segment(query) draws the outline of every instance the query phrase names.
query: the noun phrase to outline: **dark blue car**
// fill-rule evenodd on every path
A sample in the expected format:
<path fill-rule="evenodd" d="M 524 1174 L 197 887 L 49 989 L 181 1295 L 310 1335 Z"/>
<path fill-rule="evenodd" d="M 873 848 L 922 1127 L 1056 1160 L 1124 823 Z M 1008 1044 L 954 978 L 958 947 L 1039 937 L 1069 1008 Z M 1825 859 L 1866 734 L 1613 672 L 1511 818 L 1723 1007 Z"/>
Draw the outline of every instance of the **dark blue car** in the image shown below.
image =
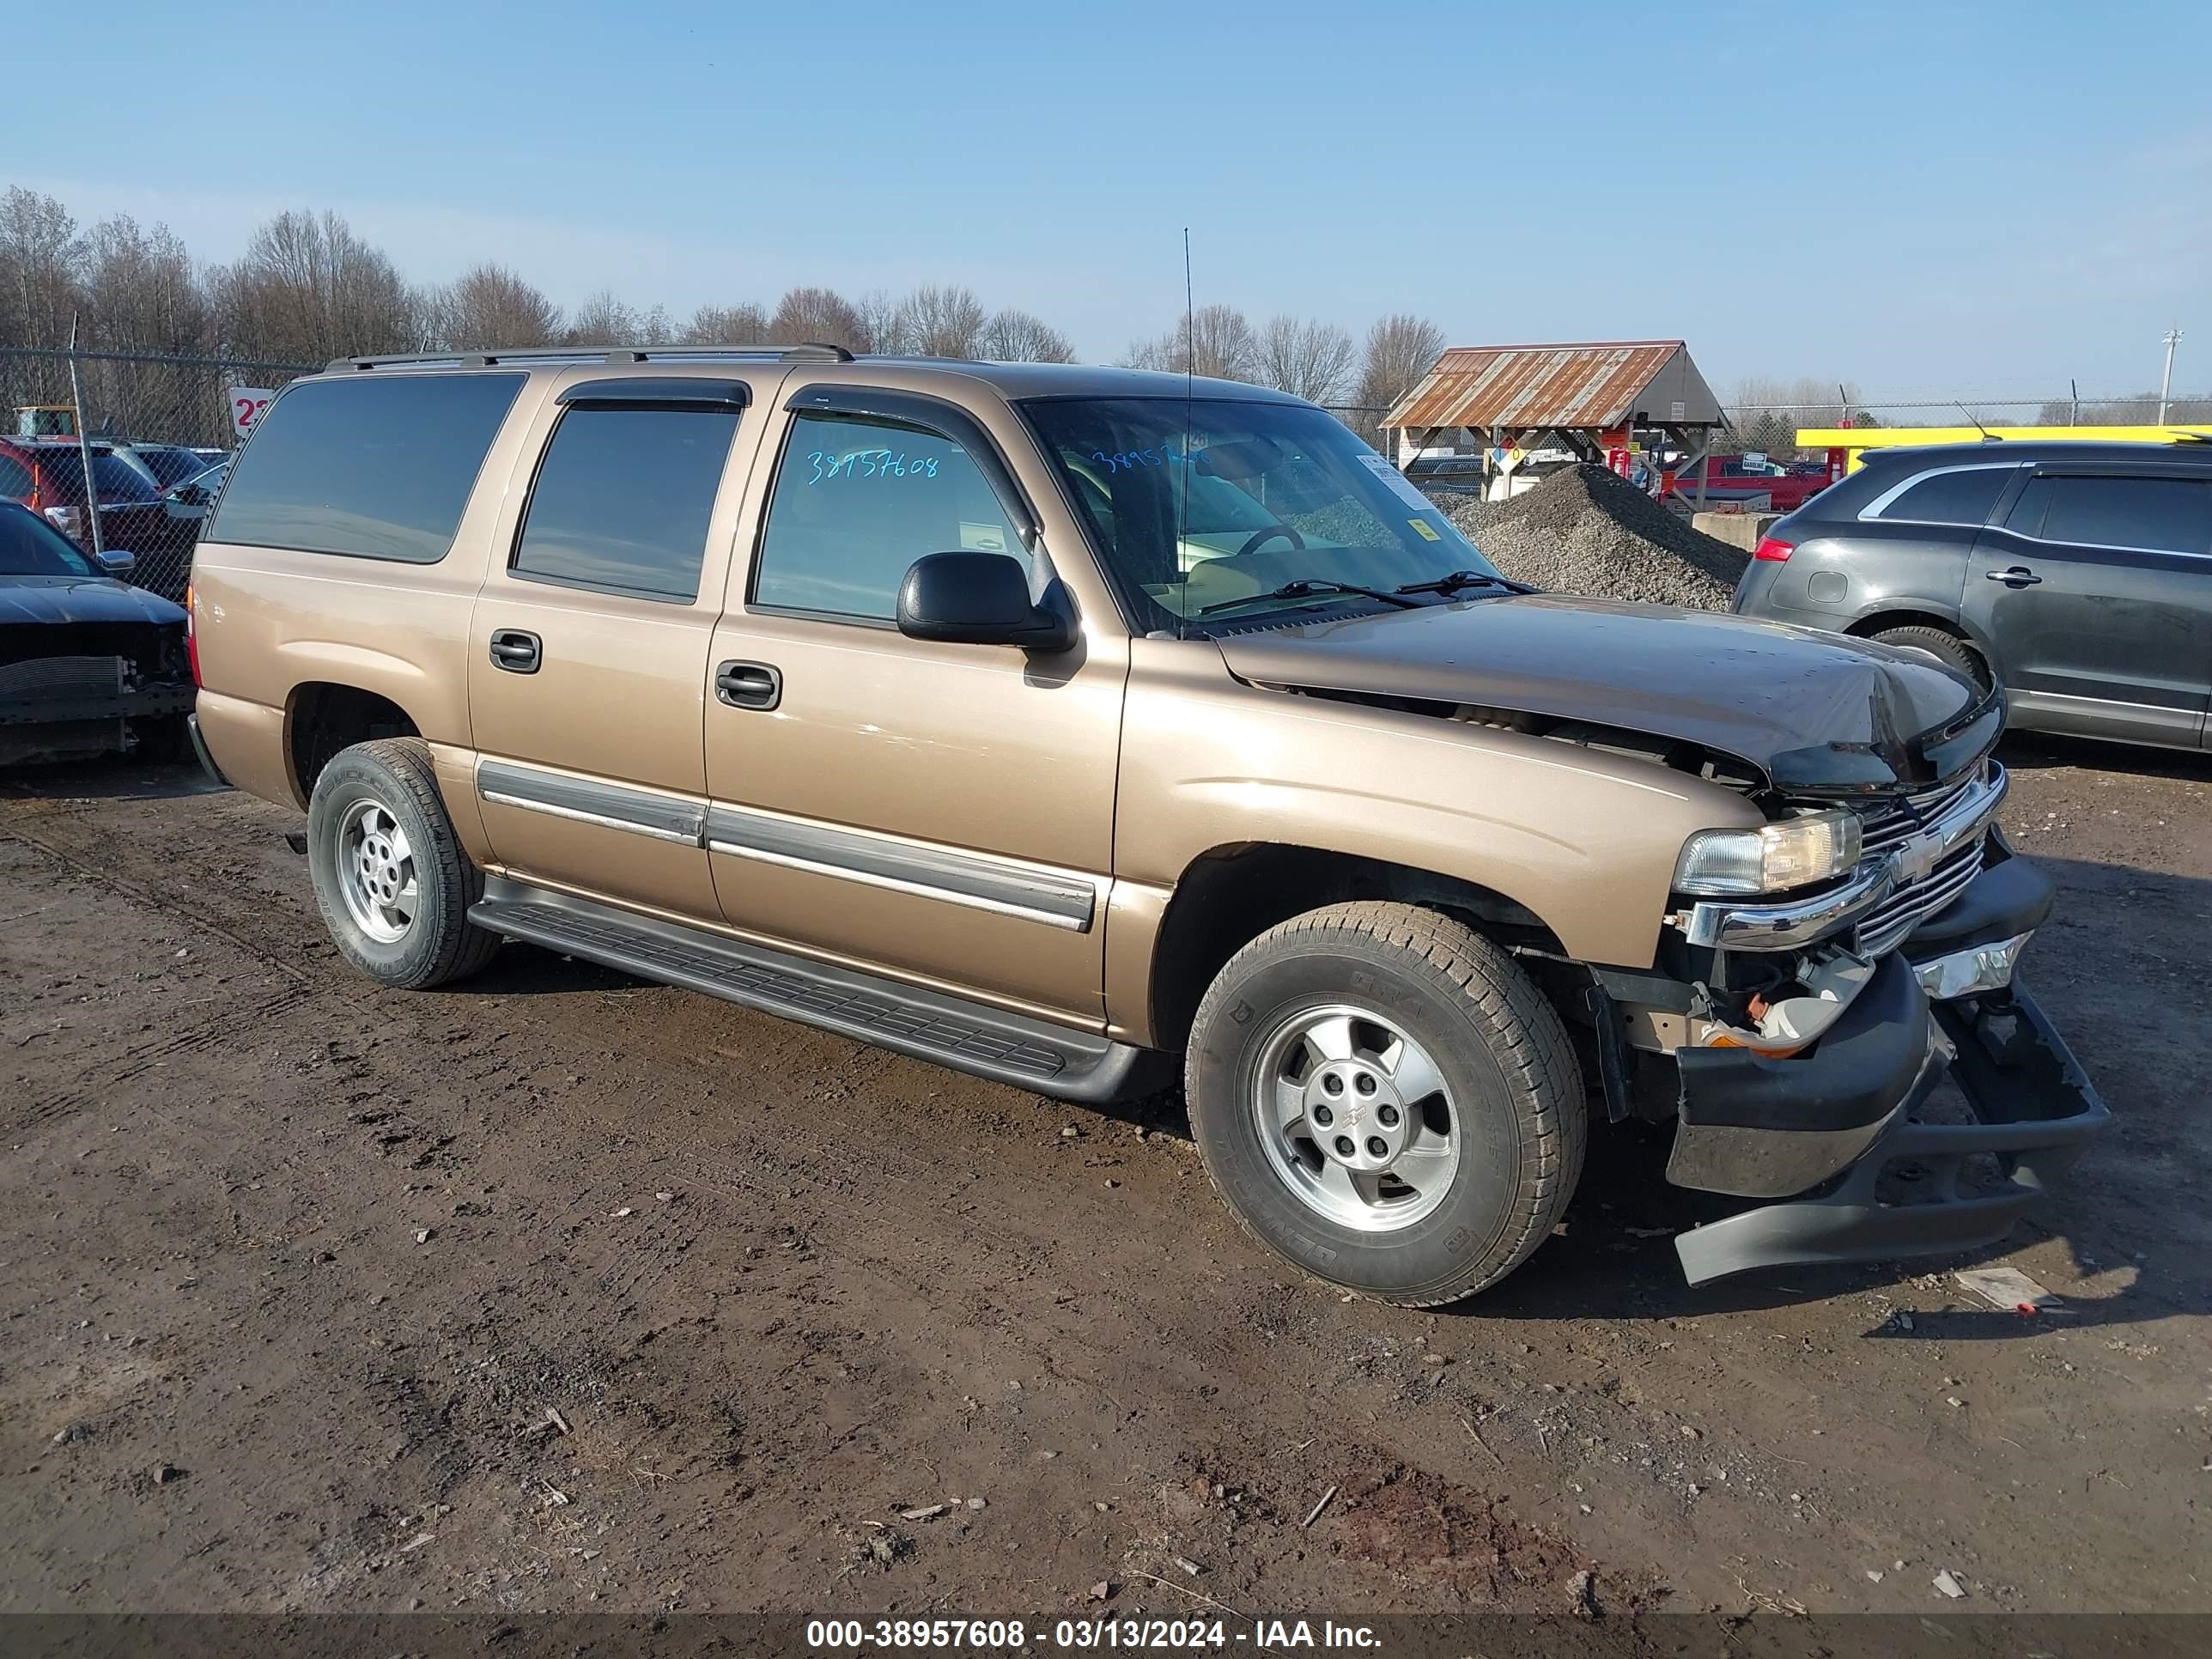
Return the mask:
<path fill-rule="evenodd" d="M 112 555 L 106 570 L 36 514 L 15 501 L 0 500 L 0 766 L 125 751 L 151 760 L 174 758 L 187 739 L 186 718 L 193 702 L 185 611 L 173 602 L 116 579 L 129 568 L 129 555 Z"/>

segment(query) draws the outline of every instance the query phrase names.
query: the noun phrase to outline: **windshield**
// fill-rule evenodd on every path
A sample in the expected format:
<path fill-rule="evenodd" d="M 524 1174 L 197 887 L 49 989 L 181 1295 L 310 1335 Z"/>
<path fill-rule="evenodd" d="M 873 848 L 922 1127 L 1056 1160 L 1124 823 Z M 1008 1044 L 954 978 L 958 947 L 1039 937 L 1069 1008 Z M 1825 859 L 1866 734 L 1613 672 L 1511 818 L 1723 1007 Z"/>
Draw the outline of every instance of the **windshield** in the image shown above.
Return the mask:
<path fill-rule="evenodd" d="M 100 502 L 149 502 L 158 501 L 158 489 L 146 474 L 109 450 L 94 449 L 91 457 Z M 85 500 L 84 475 L 80 451 L 75 447 L 47 446 L 39 450 L 39 464 L 53 494 L 62 504 L 82 505 Z"/>
<path fill-rule="evenodd" d="M 91 577 L 96 574 L 91 563 L 68 538 L 35 514 L 12 502 L 0 501 L 0 575 Z"/>
<path fill-rule="evenodd" d="M 1347 603 L 1347 596 L 1287 587 L 1336 584 L 1389 590 L 1462 571 L 1496 572 L 1423 495 L 1335 417 L 1306 404 L 1222 399 L 1038 399 L 1023 408 L 1097 543 L 1122 599 L 1145 629 L 1176 626 L 1215 609 L 1230 623 L 1290 609 Z"/>

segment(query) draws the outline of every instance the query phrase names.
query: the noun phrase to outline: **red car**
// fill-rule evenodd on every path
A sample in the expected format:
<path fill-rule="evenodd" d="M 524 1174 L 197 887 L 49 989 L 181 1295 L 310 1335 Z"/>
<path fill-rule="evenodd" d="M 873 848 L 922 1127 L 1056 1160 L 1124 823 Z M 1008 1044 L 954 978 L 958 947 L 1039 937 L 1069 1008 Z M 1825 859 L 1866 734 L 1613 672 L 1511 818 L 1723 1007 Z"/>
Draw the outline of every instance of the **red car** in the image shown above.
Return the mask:
<path fill-rule="evenodd" d="M 89 446 L 95 493 L 86 489 L 83 454 L 76 438 L 27 438 L 0 436 L 0 497 L 21 501 L 89 552 L 94 548 L 87 502 L 95 494 L 104 549 L 137 552 L 143 562 L 134 580 L 173 599 L 181 599 L 184 561 L 178 561 L 174 594 L 166 592 L 161 572 L 145 562 L 149 555 L 158 555 L 174 534 L 157 484 L 144 472 L 112 452 L 112 445 L 94 441 Z"/>
<path fill-rule="evenodd" d="M 1761 493 L 1769 496 L 1771 509 L 1780 514 L 1795 511 L 1829 484 L 1826 471 L 1802 472 L 1760 457 L 1709 456 L 1704 463 L 1707 504 L 1739 501 Z M 1694 503 L 1698 494 L 1698 471 L 1689 468 L 1676 474 L 1675 494 Z"/>

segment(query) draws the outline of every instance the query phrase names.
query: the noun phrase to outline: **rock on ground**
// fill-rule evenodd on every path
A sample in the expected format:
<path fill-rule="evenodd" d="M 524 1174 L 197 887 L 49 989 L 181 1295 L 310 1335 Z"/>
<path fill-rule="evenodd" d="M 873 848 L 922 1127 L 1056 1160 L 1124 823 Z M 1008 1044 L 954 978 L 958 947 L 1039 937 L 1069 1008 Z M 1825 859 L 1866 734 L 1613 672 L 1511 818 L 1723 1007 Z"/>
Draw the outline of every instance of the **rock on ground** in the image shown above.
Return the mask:
<path fill-rule="evenodd" d="M 1487 504 L 1471 494 L 1438 489 L 1431 498 L 1504 575 L 1554 592 L 1726 611 L 1747 560 L 1746 554 L 1696 530 L 1626 481 L 1601 467 L 1577 465 L 1565 469 L 1509 501 Z"/>

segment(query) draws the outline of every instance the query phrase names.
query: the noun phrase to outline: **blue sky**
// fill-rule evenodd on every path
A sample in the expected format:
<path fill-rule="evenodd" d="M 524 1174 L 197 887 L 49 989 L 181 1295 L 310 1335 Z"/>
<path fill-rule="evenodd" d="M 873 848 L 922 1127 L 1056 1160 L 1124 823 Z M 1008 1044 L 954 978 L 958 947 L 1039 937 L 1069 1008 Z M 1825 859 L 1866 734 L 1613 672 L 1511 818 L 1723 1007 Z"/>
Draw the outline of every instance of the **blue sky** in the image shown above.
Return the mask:
<path fill-rule="evenodd" d="M 1326 316 L 1357 331 L 1388 310 L 1431 315 L 1456 343 L 1680 336 L 1723 390 L 1743 374 L 1852 378 L 1870 395 L 1995 397 L 2132 392 L 2155 384 L 2163 330 L 2185 327 L 2176 386 L 2212 386 L 2212 9 L 2200 3 L 1604 6 L 1104 5 L 232 5 L 185 31 L 174 8 L 124 0 L 61 53 L 162 42 L 132 75 L 11 76 L 10 131 L 63 134 L 88 87 L 101 92 L 84 141 L 10 145 L 0 179 L 55 192 L 84 221 L 116 210 L 167 222 L 204 258 L 234 255 L 256 222 L 289 205 L 339 210 L 418 280 L 445 280 L 482 258 L 512 264 L 565 304 L 602 287 L 678 314 L 819 281 L 853 292 L 947 280 L 1046 316 L 1101 361 L 1179 314 L 1182 227 L 1193 228 L 1199 301 Z"/>

